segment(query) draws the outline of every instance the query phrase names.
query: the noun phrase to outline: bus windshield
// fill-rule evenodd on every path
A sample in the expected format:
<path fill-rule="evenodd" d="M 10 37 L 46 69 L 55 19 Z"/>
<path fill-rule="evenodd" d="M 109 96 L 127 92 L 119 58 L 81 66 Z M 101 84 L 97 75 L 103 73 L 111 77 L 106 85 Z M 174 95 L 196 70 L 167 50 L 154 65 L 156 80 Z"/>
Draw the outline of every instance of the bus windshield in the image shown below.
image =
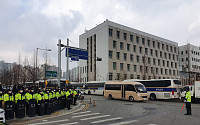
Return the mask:
<path fill-rule="evenodd" d="M 181 81 L 177 80 L 173 80 L 176 85 L 181 85 Z"/>
<path fill-rule="evenodd" d="M 143 86 L 145 85 L 135 85 L 137 92 L 142 93 L 146 93 L 147 91 L 145 87 Z"/>

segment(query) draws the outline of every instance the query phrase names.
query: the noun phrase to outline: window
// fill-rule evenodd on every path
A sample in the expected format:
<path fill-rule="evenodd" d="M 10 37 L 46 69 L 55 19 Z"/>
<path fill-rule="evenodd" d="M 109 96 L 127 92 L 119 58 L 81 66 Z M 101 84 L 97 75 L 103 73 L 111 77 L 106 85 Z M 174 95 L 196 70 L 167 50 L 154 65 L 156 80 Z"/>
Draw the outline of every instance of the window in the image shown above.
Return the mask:
<path fill-rule="evenodd" d="M 127 44 L 127 51 L 130 51 L 130 44 Z"/>
<path fill-rule="evenodd" d="M 167 61 L 167 67 L 169 67 L 169 61 Z"/>
<path fill-rule="evenodd" d="M 117 80 L 121 79 L 120 78 L 120 73 L 117 73 Z"/>
<path fill-rule="evenodd" d="M 175 55 L 173 53 L 173 60 L 175 60 Z"/>
<path fill-rule="evenodd" d="M 163 67 L 165 67 L 165 60 L 163 60 Z"/>
<path fill-rule="evenodd" d="M 116 57 L 117 55 L 117 60 L 120 60 L 120 52 L 117 52 Z"/>
<path fill-rule="evenodd" d="M 145 38 L 142 38 L 142 44 L 145 45 Z"/>
<path fill-rule="evenodd" d="M 115 48 L 116 50 L 117 45 L 117 41 L 113 40 L 113 48 Z"/>
<path fill-rule="evenodd" d="M 155 59 L 153 59 L 153 65 L 156 65 Z"/>
<path fill-rule="evenodd" d="M 148 64 L 151 64 L 151 58 L 148 58 Z"/>
<path fill-rule="evenodd" d="M 131 75 L 130 73 L 130 79 L 133 79 L 134 78 L 132 73 Z"/>
<path fill-rule="evenodd" d="M 160 59 L 158 59 L 158 66 L 160 66 Z"/>
<path fill-rule="evenodd" d="M 150 40 L 148 40 L 148 46 L 150 46 Z"/>
<path fill-rule="evenodd" d="M 153 41 L 153 47 L 155 47 L 155 41 Z"/>
<path fill-rule="evenodd" d="M 161 76 L 163 73 L 163 69 L 161 67 L 160 72 L 161 70 Z"/>
<path fill-rule="evenodd" d="M 127 70 L 130 71 L 130 64 L 127 64 Z"/>
<path fill-rule="evenodd" d="M 112 51 L 109 51 L 109 58 L 112 59 Z"/>
<path fill-rule="evenodd" d="M 145 48 L 145 54 L 148 55 L 148 48 Z"/>
<path fill-rule="evenodd" d="M 169 52 L 169 59 L 171 59 L 171 54 Z"/>
<path fill-rule="evenodd" d="M 160 43 L 158 41 L 157 46 L 159 50 L 160 48 Z"/>
<path fill-rule="evenodd" d="M 142 74 L 143 70 L 143 66 L 140 66 L 140 71 Z"/>
<path fill-rule="evenodd" d="M 136 52 L 136 45 L 133 45 L 133 51 Z"/>
<path fill-rule="evenodd" d="M 133 56 L 134 55 L 130 54 L 130 61 L 133 62 Z"/>
<path fill-rule="evenodd" d="M 124 43 L 120 42 L 120 50 L 123 50 L 123 44 Z"/>
<path fill-rule="evenodd" d="M 134 72 L 137 72 L 137 65 L 134 65 Z"/>
<path fill-rule="evenodd" d="M 142 47 L 140 47 L 140 50 L 139 50 L 142 55 Z"/>
<path fill-rule="evenodd" d="M 164 44 L 162 44 L 162 50 L 164 50 Z"/>
<path fill-rule="evenodd" d="M 165 75 L 168 75 L 167 69 L 165 69 Z"/>
<path fill-rule="evenodd" d="M 124 33 L 124 40 L 128 39 L 127 38 L 127 33 Z"/>
<path fill-rule="evenodd" d="M 113 29 L 110 29 L 109 27 L 109 36 L 112 37 L 112 35 Z"/>
<path fill-rule="evenodd" d="M 160 58 L 162 58 L 162 51 L 160 51 Z"/>
<path fill-rule="evenodd" d="M 137 59 L 137 63 L 141 63 L 140 62 L 139 56 L 135 57 L 137 58 L 136 61 Z"/>
<path fill-rule="evenodd" d="M 120 39 L 120 31 L 117 31 L 117 38 Z"/>
<path fill-rule="evenodd" d="M 120 63 L 120 70 L 123 70 L 123 63 Z"/>
<path fill-rule="evenodd" d="M 116 70 L 116 62 L 113 62 L 113 70 Z"/>
<path fill-rule="evenodd" d="M 139 43 L 139 36 L 136 36 L 136 42 Z"/>
<path fill-rule="evenodd" d="M 166 51 L 170 50 L 169 49 L 167 44 L 166 47 Z"/>
<path fill-rule="evenodd" d="M 124 61 L 128 60 L 127 59 L 127 53 L 124 53 Z"/>
<path fill-rule="evenodd" d="M 171 68 L 173 68 L 173 62 L 171 62 Z"/>
<path fill-rule="evenodd" d="M 109 73 L 109 80 L 112 80 L 113 74 L 111 73 Z"/>
<path fill-rule="evenodd" d="M 172 47 L 171 45 L 170 47 L 170 51 L 173 52 Z"/>
<path fill-rule="evenodd" d="M 119 84 L 106 84 L 105 86 L 105 90 L 121 90 L 121 85 Z"/>
<path fill-rule="evenodd" d="M 155 52 L 156 57 L 158 57 L 158 51 L 156 49 Z"/>
<path fill-rule="evenodd" d="M 136 91 L 134 85 L 125 85 L 125 90 L 128 91 Z"/>
<path fill-rule="evenodd" d="M 130 35 L 130 41 L 133 42 L 133 35 Z"/>
<path fill-rule="evenodd" d="M 153 49 L 150 49 L 151 56 L 153 56 Z"/>
<path fill-rule="evenodd" d="M 165 60 L 167 57 L 167 53 L 165 51 L 164 56 Z"/>
<path fill-rule="evenodd" d="M 176 48 L 175 46 L 174 49 L 174 53 L 177 53 Z M 187 54 L 187 53 L 186 52 L 186 54 Z"/>

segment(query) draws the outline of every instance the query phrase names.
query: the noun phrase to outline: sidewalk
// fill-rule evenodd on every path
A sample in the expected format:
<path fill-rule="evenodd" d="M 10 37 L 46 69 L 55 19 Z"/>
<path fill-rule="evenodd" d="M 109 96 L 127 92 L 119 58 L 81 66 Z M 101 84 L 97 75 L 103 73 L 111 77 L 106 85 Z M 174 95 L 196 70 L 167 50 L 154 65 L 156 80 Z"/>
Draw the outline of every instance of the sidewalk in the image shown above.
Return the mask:
<path fill-rule="evenodd" d="M 25 118 L 15 118 L 11 120 L 6 120 L 6 123 L 10 125 L 21 125 L 25 122 L 28 123 L 26 122 L 34 121 L 38 120 L 47 119 L 60 116 L 70 114 L 78 111 L 84 109 L 85 105 L 85 104 L 79 101 L 77 101 L 77 105 L 73 106 L 75 105 L 71 105 L 71 109 L 69 110 L 66 108 L 62 110 L 57 111 L 57 112 L 50 114 L 52 115 L 37 116 L 36 114 L 36 117 L 30 117 L 26 116 Z"/>

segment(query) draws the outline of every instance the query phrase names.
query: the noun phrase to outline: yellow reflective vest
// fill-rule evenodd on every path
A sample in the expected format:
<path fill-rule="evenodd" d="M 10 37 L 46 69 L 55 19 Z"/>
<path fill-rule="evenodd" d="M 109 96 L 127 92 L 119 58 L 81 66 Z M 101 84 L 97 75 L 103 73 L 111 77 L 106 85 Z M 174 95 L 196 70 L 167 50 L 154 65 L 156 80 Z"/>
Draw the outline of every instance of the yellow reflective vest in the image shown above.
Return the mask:
<path fill-rule="evenodd" d="M 186 95 L 185 98 L 187 102 L 191 102 L 191 95 L 189 90 L 187 93 L 186 91 Z"/>
<path fill-rule="evenodd" d="M 18 100 L 24 100 L 25 98 L 25 96 L 20 93 L 16 93 L 18 94 L 15 94 L 15 102 L 16 104 Z"/>
<path fill-rule="evenodd" d="M 5 102 L 8 101 L 14 101 L 14 96 L 13 95 L 9 96 L 10 95 L 6 93 L 5 95 L 4 93 L 3 99 Z"/>

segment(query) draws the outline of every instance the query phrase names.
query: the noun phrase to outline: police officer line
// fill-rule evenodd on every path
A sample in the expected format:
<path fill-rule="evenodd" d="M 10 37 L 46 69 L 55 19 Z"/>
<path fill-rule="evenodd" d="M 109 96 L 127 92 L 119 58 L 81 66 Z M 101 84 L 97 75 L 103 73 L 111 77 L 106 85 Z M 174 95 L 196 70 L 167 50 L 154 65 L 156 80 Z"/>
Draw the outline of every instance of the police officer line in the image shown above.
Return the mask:
<path fill-rule="evenodd" d="M 41 116 L 45 115 L 49 115 L 59 110 L 66 108 L 70 109 L 70 105 L 74 103 L 75 106 L 78 95 L 77 91 L 73 89 L 71 91 L 70 89 L 64 90 L 66 89 L 61 90 L 58 88 L 57 90 L 53 89 L 44 89 L 38 88 L 38 91 L 34 91 L 34 89 L 30 89 L 26 88 L 24 92 L 22 89 L 18 90 L 18 93 L 14 94 L 11 90 L 7 90 L 4 94 L 1 90 L 0 93 L 0 108 L 3 108 L 5 111 L 5 116 L 6 120 L 13 119 L 14 117 L 19 118 L 24 118 L 26 115 L 30 117 L 34 117 L 37 115 Z"/>

